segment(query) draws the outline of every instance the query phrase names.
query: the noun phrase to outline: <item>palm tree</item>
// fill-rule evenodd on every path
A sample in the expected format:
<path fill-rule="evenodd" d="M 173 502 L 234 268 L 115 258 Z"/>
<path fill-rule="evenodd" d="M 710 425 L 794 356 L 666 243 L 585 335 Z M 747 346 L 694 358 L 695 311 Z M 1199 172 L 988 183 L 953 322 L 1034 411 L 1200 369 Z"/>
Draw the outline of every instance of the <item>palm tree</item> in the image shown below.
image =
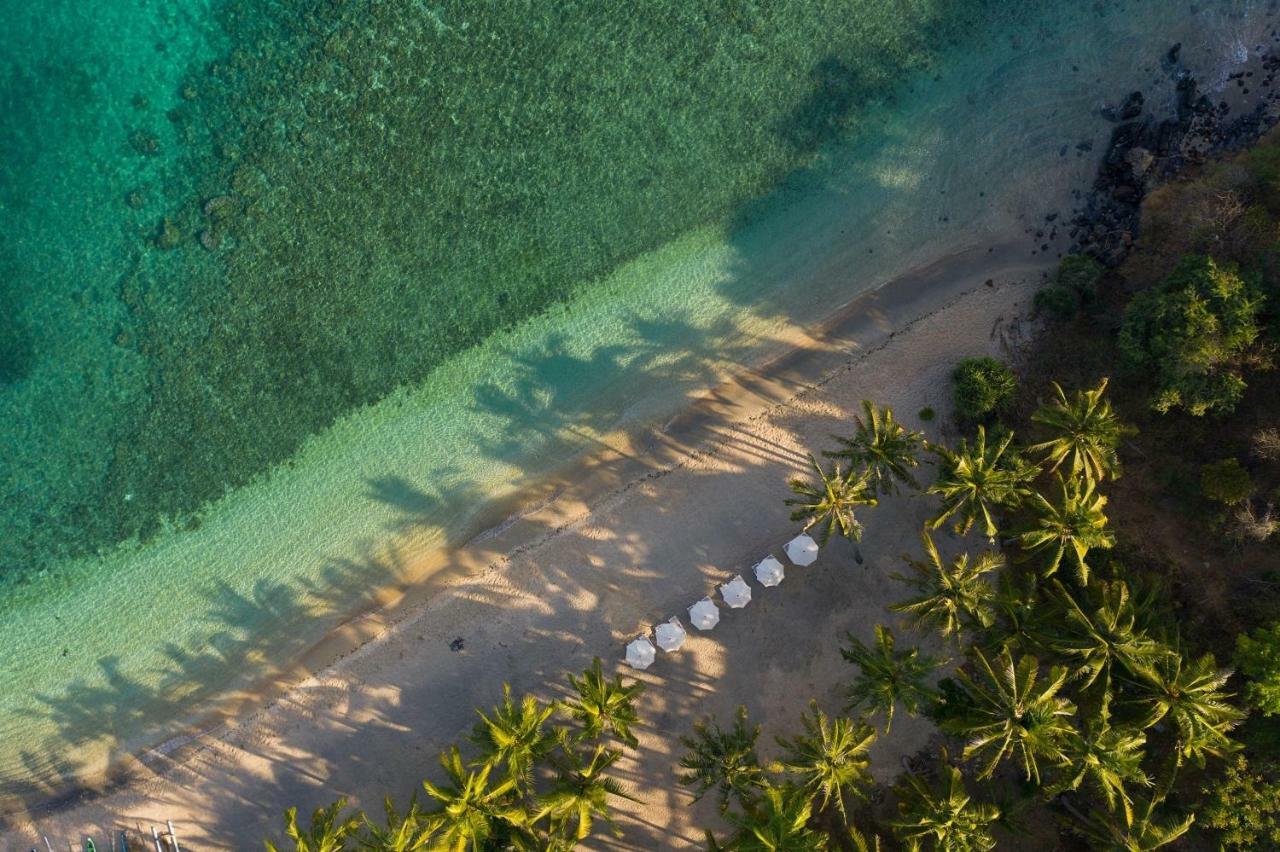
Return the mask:
<path fill-rule="evenodd" d="M 896 704 L 901 703 L 910 715 L 916 715 L 933 696 L 933 692 L 925 682 L 941 663 L 935 658 L 921 654 L 918 648 L 913 647 L 906 651 L 896 651 L 893 632 L 883 624 L 875 627 L 875 647 L 869 647 L 850 634 L 846 634 L 847 647 L 841 648 L 841 653 L 846 661 L 859 667 L 860 672 L 846 692 L 849 701 L 848 710 L 866 706 L 871 714 L 882 710 L 886 717 L 885 733 L 890 732 Z"/>
<path fill-rule="evenodd" d="M 948 564 L 944 563 L 933 541 L 926 531 L 922 531 L 921 539 L 927 560 L 921 561 L 903 557 L 914 572 L 911 576 L 893 574 L 894 578 L 905 582 L 917 592 L 916 597 L 891 606 L 891 610 L 909 615 L 916 628 L 936 628 L 943 637 L 955 636 L 958 640 L 963 628 L 974 624 L 989 628 L 994 621 L 995 613 L 992 604 L 995 592 L 984 576 L 1002 567 L 1003 558 L 995 552 L 986 552 L 971 562 L 967 553 L 958 556 Z"/>
<path fill-rule="evenodd" d="M 807 531 L 815 526 L 825 524 L 820 533 L 820 543 L 825 545 L 835 531 L 852 541 L 860 541 L 862 526 L 855 516 L 855 509 L 860 506 L 875 506 L 878 502 L 869 484 L 869 473 L 865 471 L 860 474 L 842 472 L 840 464 L 836 463 L 831 473 L 825 473 L 811 454 L 809 458 L 817 479 L 817 484 L 802 478 L 791 479 L 788 486 L 798 497 L 785 500 L 785 505 L 798 507 L 791 512 L 791 521 L 805 521 L 803 529 Z"/>
<path fill-rule="evenodd" d="M 785 755 L 778 763 L 775 771 L 782 771 L 797 777 L 799 788 L 814 799 L 821 795 L 819 810 L 825 810 L 833 800 L 842 817 L 846 815 L 844 795 L 847 791 L 856 793 L 870 782 L 868 750 L 877 737 L 875 731 L 867 724 L 846 719 L 831 720 L 817 706 L 816 702 L 810 702 L 810 714 L 802 714 L 801 720 L 805 733 L 789 741 L 779 737 L 778 742 L 785 750 Z"/>
<path fill-rule="evenodd" d="M 854 414 L 856 429 L 853 438 L 833 436 L 844 448 L 840 450 L 823 454 L 829 457 L 847 459 L 852 465 L 863 465 L 870 476 L 870 482 L 879 493 L 888 494 L 896 490 L 896 481 L 916 488 L 920 487 L 909 470 L 920 465 L 917 456 L 922 444 L 922 433 L 909 430 L 896 421 L 891 408 L 879 408 L 867 400 L 862 400 L 864 418 Z"/>
<path fill-rule="evenodd" d="M 1045 792 L 1052 796 L 1070 790 L 1077 790 L 1086 782 L 1101 795 L 1109 808 L 1114 810 L 1118 804 L 1131 805 L 1131 800 L 1125 789 L 1126 782 L 1147 786 L 1152 782 L 1141 768 L 1146 740 L 1142 732 L 1129 728 L 1112 726 L 1103 714 L 1089 721 L 1083 731 L 1068 738 L 1065 748 L 1068 760 L 1063 776 Z"/>
<path fill-rule="evenodd" d="M 941 466 L 938 478 L 928 491 L 941 497 L 943 507 L 939 515 L 932 520 L 931 526 L 934 530 L 954 516 L 956 532 L 963 535 L 981 518 L 983 535 L 993 541 L 999 531 L 992 512 L 996 507 L 1014 508 L 1031 492 L 1027 484 L 1037 475 L 1037 467 L 1006 452 L 1013 439 L 1011 432 L 993 444 L 988 444 L 985 428 L 979 425 L 973 448 L 963 438 L 956 452 L 933 444 L 928 448 L 940 458 Z"/>
<path fill-rule="evenodd" d="M 1233 673 L 1229 670 L 1218 670 L 1212 654 L 1206 654 L 1191 662 L 1186 661 L 1179 651 L 1172 650 L 1155 659 L 1153 663 L 1138 670 L 1135 682 L 1140 694 L 1139 701 L 1148 711 L 1142 727 L 1149 727 L 1166 718 L 1172 720 L 1178 732 L 1178 758 L 1192 758 L 1198 765 L 1203 765 L 1207 755 L 1223 757 L 1241 747 L 1227 736 L 1246 715 L 1227 702 L 1231 696 L 1221 690 Z"/>
<path fill-rule="evenodd" d="M 736 795 L 745 808 L 751 802 L 764 782 L 764 775 L 755 749 L 760 731 L 759 726 L 749 727 L 745 706 L 740 706 L 736 712 L 734 726 L 725 731 L 709 716 L 694 724 L 694 736 L 681 736 L 680 743 L 690 751 L 680 760 L 680 767 L 687 771 L 679 777 L 680 784 L 695 787 L 695 801 L 700 799 L 713 788 L 718 790 L 720 811 L 727 811 L 730 797 Z"/>
<path fill-rule="evenodd" d="M 580 679 L 568 674 L 568 681 L 577 694 L 577 698 L 566 701 L 562 706 L 582 727 L 582 738 L 589 740 L 598 739 L 607 728 L 620 741 L 634 748 L 639 744 L 630 727 L 639 719 L 634 703 L 644 689 L 644 683 L 634 682 L 624 685 L 621 675 L 615 675 L 611 681 L 604 676 L 600 658 L 595 657 L 591 668 L 585 671 Z"/>
<path fill-rule="evenodd" d="M 495 765 L 504 765 L 509 775 L 524 789 L 528 788 L 535 763 L 549 751 L 553 743 L 544 730 L 544 726 L 554 711 L 554 707 L 543 705 L 532 695 L 524 696 L 518 706 L 513 700 L 510 686 L 504 683 L 502 703 L 493 709 L 491 717 L 477 709 L 481 722 L 477 724 L 470 739 L 483 750 L 483 762 Z"/>
<path fill-rule="evenodd" d="M 1039 493 L 1032 494 L 1032 507 L 1036 516 L 1034 526 L 1020 535 L 1021 545 L 1028 551 L 1048 550 L 1049 557 L 1041 572 L 1046 577 L 1055 573 L 1065 557 L 1069 557 L 1081 585 L 1087 585 L 1089 572 L 1085 558 L 1090 549 L 1110 549 L 1115 543 L 1114 535 L 1106 529 L 1107 518 L 1103 511 L 1108 499 L 1096 491 L 1096 483 L 1084 477 L 1074 476 L 1065 480 L 1058 478 L 1059 493 L 1057 503 L 1052 503 Z"/>
<path fill-rule="evenodd" d="M 502 843 L 514 836 L 523 836 L 529 818 L 518 798 L 517 782 L 509 777 L 490 787 L 489 780 L 494 768 L 490 763 L 470 772 L 466 771 L 458 748 L 454 747 L 440 755 L 440 762 L 449 779 L 447 786 L 439 786 L 429 781 L 422 782 L 426 792 L 438 802 L 437 809 L 423 816 L 424 826 L 440 836 L 433 841 L 433 848 L 460 852 L 485 850 L 493 843 Z"/>
<path fill-rule="evenodd" d="M 911 772 L 897 789 L 900 819 L 892 823 L 895 832 L 911 852 L 918 852 L 927 841 L 938 852 L 987 852 L 996 846 L 990 827 L 999 819 L 1000 813 L 994 805 L 975 802 L 967 792 L 960 770 L 946 762 L 941 765 L 940 786 L 932 788 Z"/>
<path fill-rule="evenodd" d="M 812 814 L 812 799 L 804 790 L 788 785 L 777 786 L 767 783 L 761 790 L 761 795 L 740 813 L 729 813 L 726 818 L 737 829 L 727 848 L 740 852 L 826 852 L 829 848 L 826 838 L 808 827 Z"/>
<path fill-rule="evenodd" d="M 1167 648 L 1149 636 L 1139 626 L 1142 602 L 1132 600 L 1128 585 L 1122 581 L 1102 582 L 1091 587 L 1092 614 L 1087 613 L 1056 577 L 1053 584 L 1056 600 L 1061 604 L 1063 620 L 1046 642 L 1055 652 L 1080 663 L 1076 674 L 1084 680 L 1082 687 L 1087 688 L 1102 676 L 1103 689 L 1110 689 L 1112 665 L 1117 662 L 1131 672 L 1149 667 L 1161 656 L 1167 653 Z"/>
<path fill-rule="evenodd" d="M 1156 810 L 1163 804 L 1167 791 L 1160 791 L 1145 801 L 1134 805 L 1126 804 L 1119 812 L 1097 811 L 1091 814 L 1081 827 L 1081 832 L 1092 845 L 1107 852 L 1149 852 L 1166 846 L 1186 834 L 1194 821 L 1195 815 L 1189 814 L 1181 819 L 1157 819 Z"/>
<path fill-rule="evenodd" d="M 1040 625 L 1045 616 L 1045 610 L 1038 597 L 1038 578 L 1033 574 L 1021 574 L 1005 571 L 999 575 L 994 601 L 997 617 L 991 628 L 979 635 L 980 645 L 994 653 L 1006 648 L 1029 651 L 1042 646 Z"/>
<path fill-rule="evenodd" d="M 385 827 L 376 825 L 365 816 L 365 826 L 369 836 L 360 840 L 360 848 L 374 852 L 416 852 L 427 848 L 433 836 L 433 830 L 423 823 L 422 815 L 416 797 L 410 802 L 409 810 L 402 817 L 398 814 L 390 797 L 384 798 L 384 809 L 386 817 Z"/>
<path fill-rule="evenodd" d="M 1104 396 L 1109 380 L 1104 377 L 1094 389 L 1074 392 L 1070 400 L 1057 382 L 1052 383 L 1057 399 L 1055 403 L 1040 407 L 1032 417 L 1032 421 L 1047 427 L 1053 436 L 1050 440 L 1030 447 L 1030 451 L 1043 453 L 1051 471 L 1056 471 L 1065 463 L 1070 476 L 1082 475 L 1095 482 L 1117 474 L 1118 468 L 1117 449 L 1122 439 L 1136 431 L 1121 422 Z"/>
<path fill-rule="evenodd" d="M 326 808 L 317 808 L 313 813 L 309 829 L 304 831 L 297 823 L 297 807 L 290 807 L 285 813 L 286 835 L 294 844 L 294 852 L 342 852 L 350 848 L 349 842 L 362 823 L 361 815 L 357 814 L 340 817 L 340 812 L 347 807 L 347 799 L 341 798 Z M 268 852 L 279 852 L 278 847 L 268 840 L 266 846 Z"/>
<path fill-rule="evenodd" d="M 541 806 L 534 820 L 548 819 L 552 834 L 567 842 L 568 846 L 583 840 L 591 834 L 596 819 L 603 819 L 615 836 L 621 835 L 610 815 L 609 797 L 617 797 L 635 801 L 616 779 L 605 774 L 622 756 L 622 752 L 596 745 L 589 759 L 566 737 L 561 737 L 561 756 L 553 760 L 559 774 L 548 793 L 541 798 Z"/>
<path fill-rule="evenodd" d="M 1028 779 L 1040 783 L 1039 760 L 1046 759 L 1060 765 L 1066 761 L 1065 745 L 1074 732 L 1070 719 L 1077 709 L 1071 701 L 1058 695 L 1069 675 L 1063 666 L 1052 666 L 1045 681 L 1039 681 L 1039 663 L 1032 655 L 1024 655 L 1016 662 L 1007 648 L 998 655 L 994 667 L 980 649 L 973 648 L 977 666 L 977 679 L 962 669 L 956 674 L 973 704 L 963 717 L 946 721 L 946 729 L 970 738 L 963 755 L 967 759 L 982 754 L 986 764 L 979 778 L 990 777 L 1003 759 L 1010 756 L 1018 757 Z"/>

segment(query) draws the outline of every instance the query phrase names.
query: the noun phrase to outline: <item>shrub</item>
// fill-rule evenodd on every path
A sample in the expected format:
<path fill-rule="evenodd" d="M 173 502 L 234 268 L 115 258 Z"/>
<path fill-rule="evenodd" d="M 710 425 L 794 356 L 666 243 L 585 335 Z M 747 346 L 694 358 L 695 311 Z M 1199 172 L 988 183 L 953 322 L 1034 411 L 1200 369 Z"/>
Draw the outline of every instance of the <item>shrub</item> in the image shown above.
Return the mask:
<path fill-rule="evenodd" d="M 1208 799 L 1201 811 L 1203 825 L 1222 833 L 1219 838 L 1222 849 L 1253 850 L 1276 847 L 1280 842 L 1280 783 L 1252 770 L 1243 756 L 1239 756 L 1220 778 L 1203 790 Z"/>
<path fill-rule="evenodd" d="M 1076 293 L 1064 286 L 1055 284 L 1042 289 L 1037 292 L 1033 300 L 1033 305 L 1037 314 L 1043 314 L 1054 320 L 1065 321 L 1074 317 L 1078 311 L 1079 303 Z"/>
<path fill-rule="evenodd" d="M 936 414 L 933 408 L 926 406 L 918 412 L 919 419 L 922 421 L 927 422 L 934 420 Z"/>
<path fill-rule="evenodd" d="M 1162 413 L 1180 407 L 1194 415 L 1231 412 L 1246 388 L 1240 369 L 1251 354 L 1259 334 L 1257 318 L 1261 299 L 1231 265 L 1220 266 L 1207 256 L 1187 255 L 1161 284 L 1138 295 L 1126 309 L 1119 339 L 1120 352 L 1128 368 L 1148 374 L 1157 387 L 1151 406 Z"/>
<path fill-rule="evenodd" d="M 1268 628 L 1257 628 L 1250 634 L 1237 635 L 1237 644 L 1234 661 L 1239 671 L 1248 678 L 1244 694 L 1247 701 L 1265 715 L 1280 715 L 1280 622 L 1275 622 Z"/>
<path fill-rule="evenodd" d="M 1093 258 L 1083 255 L 1069 255 L 1061 262 L 1056 276 L 1057 284 L 1082 300 L 1087 301 L 1096 296 L 1097 286 L 1103 274 L 1103 267 Z"/>
<path fill-rule="evenodd" d="M 1017 385 L 1016 378 L 1008 367 L 992 358 L 983 357 L 963 359 L 957 366 L 953 374 L 953 388 L 956 410 L 961 419 L 969 421 L 980 421 L 991 415 L 1005 410 L 1015 394 Z"/>
<path fill-rule="evenodd" d="M 1280 429 L 1274 428 L 1263 428 L 1252 436 L 1252 452 L 1257 458 L 1267 461 L 1280 461 Z"/>
<path fill-rule="evenodd" d="M 1205 465 L 1201 469 L 1201 492 L 1209 499 L 1229 505 L 1240 503 L 1247 499 L 1252 492 L 1253 486 L 1248 473 L 1234 457 Z"/>

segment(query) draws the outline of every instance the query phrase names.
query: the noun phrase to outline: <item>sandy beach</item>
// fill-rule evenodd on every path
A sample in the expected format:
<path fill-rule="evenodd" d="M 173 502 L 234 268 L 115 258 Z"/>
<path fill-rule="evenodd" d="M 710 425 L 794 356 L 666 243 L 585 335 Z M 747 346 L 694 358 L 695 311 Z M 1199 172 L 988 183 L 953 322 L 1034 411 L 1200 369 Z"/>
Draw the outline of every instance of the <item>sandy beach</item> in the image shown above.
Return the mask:
<path fill-rule="evenodd" d="M 244 695 L 210 732 L 143 755 L 129 782 L 109 791 L 68 796 L 46 809 L 10 814 L 2 836 L 5 848 L 30 845 L 41 834 L 65 838 L 174 820 L 186 849 L 249 849 L 278 833 L 281 812 L 292 804 L 306 811 L 342 795 L 375 812 L 385 792 L 404 802 L 436 766 L 436 753 L 466 736 L 476 707 L 490 705 L 505 682 L 550 698 L 563 693 L 564 673 L 581 670 L 597 655 L 618 667 L 626 640 L 670 617 L 782 545 L 796 530 L 783 505 L 785 481 L 846 426 L 864 397 L 889 405 L 909 424 L 944 439 L 950 368 L 961 357 L 983 353 L 1009 357 L 1026 340 L 1030 296 L 1051 261 L 1018 241 L 954 254 L 856 299 L 787 353 L 712 390 L 662 427 L 612 438 L 501 512 L 503 519 L 459 548 L 409 555 L 432 580 L 386 596 L 383 607 L 352 620 L 275 680 L 276 690 Z M 638 804 L 621 803 L 619 848 L 682 848 L 701 843 L 701 826 L 714 824 L 714 804 L 690 807 L 691 796 L 674 782 L 680 735 L 706 712 L 725 718 L 741 703 L 766 730 L 762 744 L 791 731 L 808 697 L 837 712 L 850 670 L 837 651 L 846 630 L 866 639 L 902 592 L 890 576 L 913 546 L 929 504 L 921 498 L 899 497 L 866 512 L 861 566 L 846 543 L 833 543 L 811 568 L 792 568 L 779 589 L 755 589 L 753 602 L 645 671 L 640 750 L 629 755 L 620 773 Z M 900 758 L 925 746 L 931 730 L 927 722 L 902 718 L 873 751 L 876 778 L 888 782 L 900 769 Z M 940 418 L 922 425 L 916 413 L 928 405 Z"/>

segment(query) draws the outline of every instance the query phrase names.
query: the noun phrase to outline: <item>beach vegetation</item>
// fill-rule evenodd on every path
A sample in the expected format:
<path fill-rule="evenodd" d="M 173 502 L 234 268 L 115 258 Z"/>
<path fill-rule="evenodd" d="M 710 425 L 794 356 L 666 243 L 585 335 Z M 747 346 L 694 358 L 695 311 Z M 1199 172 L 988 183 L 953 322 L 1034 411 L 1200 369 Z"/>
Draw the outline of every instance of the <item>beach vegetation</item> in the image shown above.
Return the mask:
<path fill-rule="evenodd" d="M 791 520 L 804 522 L 803 531 L 818 528 L 819 542 L 825 545 L 834 533 L 853 541 L 860 540 L 863 527 L 854 512 L 859 508 L 878 504 L 872 484 L 872 474 L 867 468 L 859 471 L 854 467 L 845 472 L 838 461 L 829 471 L 824 470 L 811 454 L 809 459 L 813 472 L 813 479 L 795 478 L 789 482 L 790 490 L 798 496 L 786 500 L 786 505 L 794 507 L 791 516 Z"/>
<path fill-rule="evenodd" d="M 1104 395 L 1109 381 L 1104 377 L 1095 387 L 1074 392 L 1070 398 L 1056 381 L 1051 383 L 1056 400 L 1038 408 L 1031 419 L 1051 436 L 1048 440 L 1028 447 L 1030 452 L 1043 454 L 1051 472 L 1056 472 L 1065 465 L 1065 471 L 1073 476 L 1082 474 L 1094 482 L 1115 477 L 1119 472 L 1118 449 L 1121 441 L 1133 432 L 1132 428 L 1123 424 Z"/>
<path fill-rule="evenodd" d="M 1280 847 L 1280 774 L 1257 771 L 1244 756 L 1240 755 L 1229 765 L 1221 778 L 1217 778 L 1203 789 L 1202 821 L 1206 827 L 1212 829 L 1221 849 L 1241 852 Z"/>
<path fill-rule="evenodd" d="M 997 846 L 992 829 L 1001 814 L 995 804 L 978 801 L 970 795 L 960 770 L 943 757 L 937 783 L 929 784 L 916 773 L 907 773 L 901 785 L 896 789 L 899 815 L 891 824 L 895 834 L 909 850 L 935 850 L 942 852 L 987 852 Z"/>
<path fill-rule="evenodd" d="M 1229 505 L 1239 504 L 1248 499 L 1253 491 L 1253 485 L 1248 472 L 1236 458 L 1228 458 L 1202 466 L 1200 476 L 1201 491 L 1205 497 L 1211 500 Z"/>
<path fill-rule="evenodd" d="M 854 414 L 855 430 L 851 437 L 833 436 L 842 449 L 823 453 L 828 457 L 846 460 L 853 466 L 862 466 L 870 483 L 877 492 L 883 494 L 893 493 L 899 484 L 919 488 L 911 470 L 919 466 L 919 453 L 922 447 L 922 433 L 908 429 L 896 420 L 891 408 L 877 406 L 868 400 L 862 400 L 862 416 Z"/>
<path fill-rule="evenodd" d="M 1242 633 L 1237 636 L 1234 662 L 1238 670 L 1246 679 L 1243 695 L 1250 705 L 1264 715 L 1280 715 L 1280 620 L 1264 627 L 1259 627 L 1248 633 Z"/>
<path fill-rule="evenodd" d="M 292 843 L 293 852 L 342 852 L 350 847 L 356 833 L 362 825 L 362 818 L 359 814 L 343 813 L 347 807 L 347 801 L 344 797 L 327 806 L 315 810 L 308 826 L 302 827 L 298 823 L 296 806 L 285 811 L 285 834 Z M 270 841 L 266 841 L 267 852 L 281 852 L 280 848 Z"/>
<path fill-rule="evenodd" d="M 982 422 L 995 415 L 1005 413 L 1017 390 L 1017 378 L 1009 367 L 990 357 L 977 357 L 963 359 L 953 371 L 952 380 L 956 413 L 962 421 L 973 423 Z"/>
<path fill-rule="evenodd" d="M 998 533 L 997 514 L 1001 508 L 1015 508 L 1032 493 L 1030 483 L 1038 474 L 1038 468 L 1010 449 L 1014 434 L 1006 432 L 989 440 L 984 426 L 979 426 L 972 445 L 964 438 L 955 450 L 939 445 L 930 445 L 929 449 L 938 457 L 940 472 L 928 491 L 941 497 L 941 509 L 930 523 L 934 530 L 950 520 L 954 520 L 955 531 L 963 536 L 979 521 L 979 531 L 993 542 Z"/>
<path fill-rule="evenodd" d="M 749 723 L 747 709 L 743 706 L 738 708 L 731 726 L 723 729 L 713 718 L 708 717 L 696 722 L 691 736 L 681 736 L 680 741 L 687 751 L 678 764 L 683 771 L 679 778 L 680 783 L 693 788 L 695 801 L 716 790 L 721 813 L 726 812 L 733 798 L 744 805 L 754 802 L 766 782 L 757 752 L 760 727 Z"/>
<path fill-rule="evenodd" d="M 785 753 L 772 768 L 790 777 L 798 789 L 808 794 L 820 810 L 834 806 L 841 816 L 847 818 L 846 795 L 862 796 L 871 784 L 869 751 L 877 736 L 875 729 L 864 722 L 843 718 L 830 718 L 815 703 L 811 702 L 809 711 L 801 717 L 802 733 L 790 739 L 777 738 Z"/>
<path fill-rule="evenodd" d="M 927 530 L 920 535 L 925 559 L 904 558 L 912 571 L 910 575 L 893 574 L 915 592 L 914 597 L 890 606 L 891 611 L 907 614 L 916 629 L 934 629 L 944 638 L 953 637 L 957 642 L 965 630 L 991 626 L 995 619 L 995 590 L 987 577 L 1003 565 L 1003 557 L 994 551 L 986 551 L 972 559 L 968 553 L 962 553 L 950 560 L 943 559 Z"/>
<path fill-rule="evenodd" d="M 884 714 L 886 735 L 891 731 L 896 706 L 901 704 L 910 716 L 917 716 L 934 700 L 935 692 L 928 683 L 944 661 L 922 653 L 919 648 L 910 646 L 899 651 L 895 646 L 895 638 L 891 629 L 883 624 L 875 627 L 875 642 L 870 646 L 848 633 L 841 653 L 845 661 L 857 667 L 858 672 L 846 690 L 847 710 L 865 710 L 867 715 Z"/>

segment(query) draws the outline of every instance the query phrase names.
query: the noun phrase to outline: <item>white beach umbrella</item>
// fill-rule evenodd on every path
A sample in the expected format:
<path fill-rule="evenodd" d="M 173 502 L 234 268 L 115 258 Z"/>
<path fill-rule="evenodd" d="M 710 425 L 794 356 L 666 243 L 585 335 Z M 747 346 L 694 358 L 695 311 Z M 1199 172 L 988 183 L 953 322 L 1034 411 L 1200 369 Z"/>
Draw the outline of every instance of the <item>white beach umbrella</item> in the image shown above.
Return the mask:
<path fill-rule="evenodd" d="M 751 589 L 741 575 L 736 575 L 732 580 L 720 587 L 721 596 L 731 608 L 743 608 L 751 601 Z"/>
<path fill-rule="evenodd" d="M 668 622 L 658 625 L 655 629 L 656 644 L 665 652 L 673 652 L 679 650 L 685 642 L 687 634 L 677 617 L 672 617 Z"/>
<path fill-rule="evenodd" d="M 755 566 L 753 570 L 756 578 L 761 585 L 767 587 L 775 587 L 781 583 L 785 575 L 783 563 L 770 555 Z"/>
<path fill-rule="evenodd" d="M 708 596 L 687 609 L 694 628 L 705 631 L 714 628 L 720 619 L 719 609 Z"/>
<path fill-rule="evenodd" d="M 626 662 L 633 668 L 641 670 L 647 669 L 654 661 L 656 656 L 656 650 L 648 638 L 642 636 L 629 643 L 626 650 Z"/>
<path fill-rule="evenodd" d="M 818 557 L 819 547 L 814 539 L 806 534 L 800 534 L 786 544 L 784 549 L 789 559 L 795 564 L 801 566 L 811 565 Z"/>

